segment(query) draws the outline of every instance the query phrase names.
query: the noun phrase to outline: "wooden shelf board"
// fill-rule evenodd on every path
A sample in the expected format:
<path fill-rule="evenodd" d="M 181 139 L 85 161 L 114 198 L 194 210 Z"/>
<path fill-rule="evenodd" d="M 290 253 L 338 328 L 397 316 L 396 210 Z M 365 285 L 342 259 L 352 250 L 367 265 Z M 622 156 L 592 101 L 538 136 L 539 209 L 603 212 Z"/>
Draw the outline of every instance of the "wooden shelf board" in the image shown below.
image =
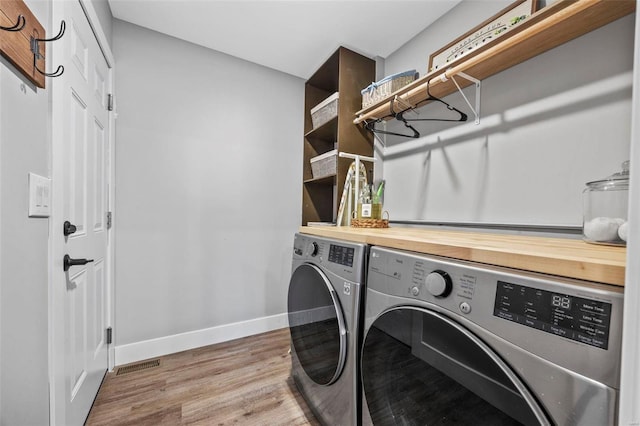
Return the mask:
<path fill-rule="evenodd" d="M 305 138 L 315 138 L 324 140 L 330 142 L 336 142 L 337 137 L 338 121 L 337 116 L 327 122 L 323 124 L 319 127 L 313 129 L 305 134 Z"/>
<path fill-rule="evenodd" d="M 332 175 L 320 178 L 316 178 L 304 180 L 303 184 L 334 184 L 336 176 L 335 174 Z"/>
<path fill-rule="evenodd" d="M 471 55 L 452 64 L 450 69 L 433 71 L 375 104 L 357 112 L 354 120 L 356 124 L 369 119 L 389 119 L 390 101 L 397 96 L 407 103 L 414 105 L 426 99 L 426 89 L 428 82 L 431 93 L 439 98 L 446 96 L 457 90 L 450 78 L 460 72 L 464 72 L 478 79 L 482 80 L 529 59 L 634 12 L 636 3 L 632 0 L 561 0 L 539 11 L 518 27 L 479 49 Z M 472 83 L 459 77 L 458 82 L 462 88 Z M 443 74 L 447 77 L 441 80 Z"/>
<path fill-rule="evenodd" d="M 435 255 L 534 272 L 621 286 L 625 284 L 626 248 L 588 244 L 582 240 L 458 231 L 452 231 L 399 227 L 392 227 L 385 229 L 372 229 L 341 227 L 301 227 L 300 232 L 308 234 L 346 240 Z"/>

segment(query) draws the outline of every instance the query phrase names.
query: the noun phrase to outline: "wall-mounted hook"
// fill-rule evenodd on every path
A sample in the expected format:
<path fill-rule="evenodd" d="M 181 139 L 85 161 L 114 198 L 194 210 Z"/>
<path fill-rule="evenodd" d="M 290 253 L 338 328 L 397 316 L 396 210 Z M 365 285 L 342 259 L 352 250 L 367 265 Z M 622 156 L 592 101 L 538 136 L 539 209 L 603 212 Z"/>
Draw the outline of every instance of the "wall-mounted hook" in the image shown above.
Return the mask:
<path fill-rule="evenodd" d="M 26 20 L 23 15 L 18 15 L 17 22 L 13 26 L 9 27 L 0 26 L 1 31 L 2 30 L 14 32 L 22 30 L 24 28 L 26 24 Z"/>
<path fill-rule="evenodd" d="M 64 72 L 64 66 L 59 65 L 55 72 L 51 73 L 47 73 L 41 70 L 37 66 L 37 60 L 45 58 L 40 54 L 39 47 L 39 42 L 52 42 L 61 39 L 65 32 L 66 28 L 66 23 L 62 19 L 59 33 L 55 37 L 48 39 L 39 39 L 32 36 L 30 41 L 31 45 L 31 50 L 33 54 L 33 66 L 37 71 L 45 76 L 50 77 L 57 77 L 61 76 Z"/>

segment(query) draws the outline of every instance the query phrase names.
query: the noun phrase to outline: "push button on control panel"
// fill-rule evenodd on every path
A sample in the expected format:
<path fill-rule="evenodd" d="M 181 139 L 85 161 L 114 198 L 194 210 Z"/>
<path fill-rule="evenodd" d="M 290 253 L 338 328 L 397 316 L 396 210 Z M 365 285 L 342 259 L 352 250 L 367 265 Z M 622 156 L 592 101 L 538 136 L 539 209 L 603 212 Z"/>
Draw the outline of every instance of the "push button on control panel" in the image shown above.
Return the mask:
<path fill-rule="evenodd" d="M 460 302 L 459 308 L 463 314 L 469 314 L 471 311 L 471 305 L 467 302 L 462 302 L 461 304 Z"/>

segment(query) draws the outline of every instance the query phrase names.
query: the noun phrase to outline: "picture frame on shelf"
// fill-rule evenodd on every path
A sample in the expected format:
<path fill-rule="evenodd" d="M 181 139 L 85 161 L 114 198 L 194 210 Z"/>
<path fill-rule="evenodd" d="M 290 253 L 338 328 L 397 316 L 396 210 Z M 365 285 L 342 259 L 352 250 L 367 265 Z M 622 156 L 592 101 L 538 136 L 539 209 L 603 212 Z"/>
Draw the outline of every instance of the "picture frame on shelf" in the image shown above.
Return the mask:
<path fill-rule="evenodd" d="M 468 57 L 471 53 L 497 39 L 522 23 L 537 10 L 539 0 L 516 0 L 515 2 L 437 51 L 430 55 L 428 65 L 428 72 L 432 72 L 447 67 L 464 58 Z"/>

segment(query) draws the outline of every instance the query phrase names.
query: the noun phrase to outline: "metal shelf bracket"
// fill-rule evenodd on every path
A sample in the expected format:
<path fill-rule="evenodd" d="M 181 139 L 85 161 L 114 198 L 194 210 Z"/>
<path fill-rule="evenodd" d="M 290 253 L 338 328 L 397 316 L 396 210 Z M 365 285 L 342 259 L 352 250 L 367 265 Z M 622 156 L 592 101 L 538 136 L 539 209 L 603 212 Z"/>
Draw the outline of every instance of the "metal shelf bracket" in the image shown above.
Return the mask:
<path fill-rule="evenodd" d="M 475 123 L 476 125 L 480 124 L 480 112 L 481 90 L 481 80 L 475 78 L 463 72 L 460 71 L 455 74 L 450 76 L 457 89 L 471 110 L 474 114 L 475 118 Z M 475 84 L 475 109 L 474 107 L 463 92 L 460 86 L 456 80 L 454 76 L 459 76 Z M 444 82 L 448 81 L 447 73 L 443 73 L 439 78 Z"/>

